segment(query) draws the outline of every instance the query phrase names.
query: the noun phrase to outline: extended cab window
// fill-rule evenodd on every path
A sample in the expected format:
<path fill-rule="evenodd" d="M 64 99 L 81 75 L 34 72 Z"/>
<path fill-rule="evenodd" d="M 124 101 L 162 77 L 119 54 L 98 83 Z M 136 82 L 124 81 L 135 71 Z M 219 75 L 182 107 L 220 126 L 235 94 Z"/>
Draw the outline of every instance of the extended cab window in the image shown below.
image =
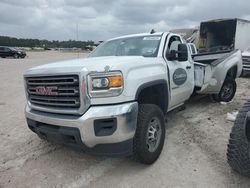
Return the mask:
<path fill-rule="evenodd" d="M 109 41 L 106 42 L 97 47 L 90 55 L 90 57 L 111 56 L 137 56 L 152 57 L 156 57 L 158 52 L 159 44 L 160 44 L 161 36 L 154 36 L 149 36 L 132 37 L 117 39 Z"/>
<path fill-rule="evenodd" d="M 192 44 L 191 46 L 192 54 L 195 54 L 196 53 L 195 48 Z"/>

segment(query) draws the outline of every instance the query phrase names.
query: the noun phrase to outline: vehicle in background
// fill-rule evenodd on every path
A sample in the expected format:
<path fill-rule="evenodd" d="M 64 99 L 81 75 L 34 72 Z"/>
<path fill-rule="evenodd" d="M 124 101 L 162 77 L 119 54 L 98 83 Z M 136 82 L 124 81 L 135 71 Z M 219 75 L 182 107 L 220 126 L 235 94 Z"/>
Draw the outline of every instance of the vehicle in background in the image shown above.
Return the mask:
<path fill-rule="evenodd" d="M 196 28 L 191 28 L 175 29 L 171 30 L 170 32 L 177 34 L 179 34 L 187 43 L 191 43 L 195 44 L 196 48 L 198 46 L 199 38 L 199 27 L 194 27 Z"/>
<path fill-rule="evenodd" d="M 250 177 L 250 101 L 248 101 L 242 108 L 239 112 L 236 118 L 234 125 L 231 130 L 230 137 L 227 150 L 227 156 L 228 162 L 232 169 L 236 171 L 242 175 Z"/>
<path fill-rule="evenodd" d="M 217 19 L 219 20 L 214 20 L 203 22 L 201 22 L 200 27 L 199 42 L 198 49 L 199 53 L 226 51 L 232 51 L 236 49 L 243 51 L 250 45 L 250 21 L 245 20 L 241 19 Z"/>
<path fill-rule="evenodd" d="M 0 46 L 0 57 L 4 58 L 8 57 L 12 57 L 17 59 L 18 58 L 24 58 L 26 57 L 26 53 L 24 51 L 18 50 L 14 48 L 2 46 Z"/>
<path fill-rule="evenodd" d="M 238 49 L 228 54 L 208 54 L 191 55 L 184 39 L 179 35 L 169 32 L 151 32 L 114 38 L 102 43 L 92 52 L 88 58 L 71 60 L 35 67 L 25 72 L 24 76 L 27 101 L 25 113 L 29 128 L 42 138 L 72 146 L 79 147 L 87 152 L 104 155 L 131 155 L 140 162 L 150 164 L 157 160 L 163 148 L 165 136 L 165 127 L 164 114 L 183 105 L 194 93 L 213 95 L 219 101 L 230 101 L 234 96 L 237 88 L 235 80 L 242 73 L 242 64 L 241 53 Z"/>
<path fill-rule="evenodd" d="M 243 67 L 242 76 L 245 76 L 250 74 L 250 47 L 249 47 L 244 51 L 242 53 Z"/>

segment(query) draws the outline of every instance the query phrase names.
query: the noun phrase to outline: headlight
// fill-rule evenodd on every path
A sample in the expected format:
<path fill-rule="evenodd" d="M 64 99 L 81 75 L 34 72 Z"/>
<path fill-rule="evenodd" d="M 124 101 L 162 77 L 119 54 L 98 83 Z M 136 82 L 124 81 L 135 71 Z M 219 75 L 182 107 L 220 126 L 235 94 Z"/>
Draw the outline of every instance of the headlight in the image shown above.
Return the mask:
<path fill-rule="evenodd" d="M 111 72 L 95 73 L 88 75 L 88 92 L 91 98 L 92 97 L 112 97 L 120 95 L 122 93 L 124 84 L 123 79 L 122 73 L 117 71 L 118 72 Z"/>

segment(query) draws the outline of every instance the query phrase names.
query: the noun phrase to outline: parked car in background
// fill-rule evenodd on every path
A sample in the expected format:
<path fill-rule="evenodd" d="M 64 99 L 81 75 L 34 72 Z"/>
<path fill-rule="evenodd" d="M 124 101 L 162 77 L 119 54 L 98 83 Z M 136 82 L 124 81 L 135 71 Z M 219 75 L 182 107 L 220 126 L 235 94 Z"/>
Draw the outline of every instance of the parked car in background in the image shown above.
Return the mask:
<path fill-rule="evenodd" d="M 243 66 L 242 76 L 244 76 L 248 74 L 250 74 L 250 47 L 248 48 L 244 51 L 243 52 L 242 54 Z"/>
<path fill-rule="evenodd" d="M 26 57 L 26 53 L 24 51 L 18 50 L 14 48 L 8 47 L 0 46 L 0 57 L 4 58 L 8 57 L 19 58 L 24 58 Z"/>

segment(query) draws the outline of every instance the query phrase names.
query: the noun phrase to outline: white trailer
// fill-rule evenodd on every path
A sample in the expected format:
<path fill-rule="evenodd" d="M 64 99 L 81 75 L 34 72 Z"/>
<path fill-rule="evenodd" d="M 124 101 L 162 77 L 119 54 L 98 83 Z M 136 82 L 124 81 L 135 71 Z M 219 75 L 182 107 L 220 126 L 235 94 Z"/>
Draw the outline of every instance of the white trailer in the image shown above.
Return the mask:
<path fill-rule="evenodd" d="M 216 20 L 212 20 L 204 22 L 201 22 L 200 27 L 200 33 L 198 49 L 200 53 L 205 52 L 231 51 L 235 49 L 239 49 L 243 51 L 248 47 L 250 46 L 250 21 L 245 20 L 241 19 L 220 19 Z"/>

